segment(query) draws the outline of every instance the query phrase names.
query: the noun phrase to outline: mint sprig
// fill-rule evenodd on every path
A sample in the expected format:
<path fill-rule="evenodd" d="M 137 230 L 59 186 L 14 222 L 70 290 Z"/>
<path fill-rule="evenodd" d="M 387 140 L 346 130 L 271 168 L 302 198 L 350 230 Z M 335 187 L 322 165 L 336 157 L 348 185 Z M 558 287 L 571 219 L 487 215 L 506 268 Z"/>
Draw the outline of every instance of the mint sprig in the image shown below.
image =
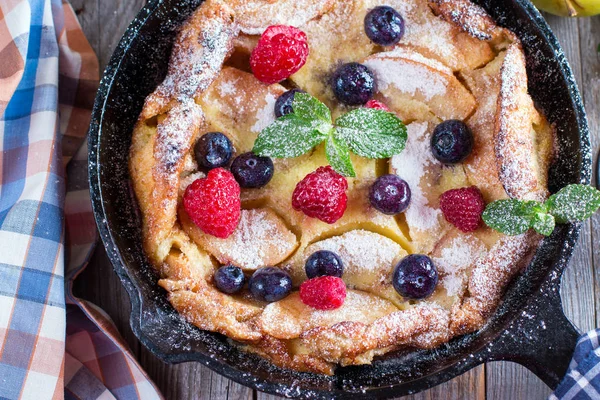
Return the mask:
<path fill-rule="evenodd" d="M 279 118 L 261 132 L 254 144 L 253 152 L 261 156 L 280 158 L 293 158 L 306 153 L 326 140 L 325 148 L 328 161 L 333 169 L 346 177 L 355 177 L 356 174 L 350 158 L 350 151 L 360 156 L 373 159 L 388 158 L 404 150 L 407 138 L 407 130 L 402 121 L 393 114 L 382 110 L 363 108 L 353 110 L 332 121 L 331 113 L 325 104 L 308 94 L 296 92 L 292 105 L 293 113 Z"/>
<path fill-rule="evenodd" d="M 493 229 L 505 234 L 513 236 L 521 234 L 532 228 L 541 234 L 547 236 L 551 235 L 557 223 L 563 223 L 581 221 L 591 217 L 600 206 L 600 192 L 591 186 L 575 184 L 566 186 L 543 203 L 538 201 L 523 201 L 515 199 L 498 200 L 489 204 L 483 214 L 483 221 Z"/>

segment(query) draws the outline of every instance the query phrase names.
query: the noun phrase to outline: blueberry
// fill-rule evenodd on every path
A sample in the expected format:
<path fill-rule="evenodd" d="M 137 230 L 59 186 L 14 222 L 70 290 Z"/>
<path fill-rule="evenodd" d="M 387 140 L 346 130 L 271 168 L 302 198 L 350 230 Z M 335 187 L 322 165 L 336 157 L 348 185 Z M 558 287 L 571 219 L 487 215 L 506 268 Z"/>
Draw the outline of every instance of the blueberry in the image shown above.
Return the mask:
<path fill-rule="evenodd" d="M 401 260 L 395 268 L 392 281 L 395 290 L 403 297 L 413 299 L 422 299 L 431 295 L 434 291 L 438 282 L 438 274 L 435 266 L 432 261 L 428 256 L 416 254 L 412 254 Z"/>
<path fill-rule="evenodd" d="M 438 125 L 434 131 L 431 140 L 431 146 L 433 154 L 440 162 L 447 164 L 455 164 L 463 161 L 472 153 L 474 141 L 472 132 L 464 122 L 457 120 L 448 120 Z"/>
<path fill-rule="evenodd" d="M 276 101 L 275 106 L 275 114 L 277 118 L 287 115 L 293 112 L 292 104 L 296 93 L 307 93 L 300 89 L 292 89 L 282 94 Z"/>
<path fill-rule="evenodd" d="M 289 295 L 292 288 L 292 280 L 288 273 L 278 268 L 272 267 L 266 267 L 258 270 L 253 274 L 249 281 L 249 289 L 254 297 L 259 300 L 269 302 L 274 302 L 282 299 Z"/>
<path fill-rule="evenodd" d="M 370 189 L 369 196 L 370 202 L 373 207 L 384 214 L 393 215 L 406 211 L 410 203 L 411 197 L 411 191 L 408 183 L 396 175 L 388 174 L 380 177 L 374 182 Z"/>
<path fill-rule="evenodd" d="M 274 165 L 272 161 L 269 157 L 264 157 L 258 156 L 251 152 L 247 152 L 235 158 L 231 167 L 231 171 L 241 188 L 259 188 L 265 186 L 272 178 L 274 171 Z"/>
<path fill-rule="evenodd" d="M 321 250 L 312 254 L 307 260 L 305 264 L 305 271 L 308 278 L 311 279 L 316 277 L 327 276 L 342 277 L 344 270 L 343 262 L 341 260 L 338 255 L 333 252 L 326 250 Z"/>
<path fill-rule="evenodd" d="M 390 46 L 399 42 L 403 36 L 405 31 L 405 24 L 401 15 L 393 8 L 389 6 L 378 6 L 371 10 L 366 16 L 364 22 L 365 31 L 370 40 L 376 44 L 383 46 Z"/>
<path fill-rule="evenodd" d="M 200 167 L 208 170 L 221 167 L 228 165 L 232 157 L 234 151 L 232 143 L 229 138 L 222 133 L 218 132 L 211 132 L 203 135 L 195 144 L 194 150 L 196 161 Z"/>
<path fill-rule="evenodd" d="M 365 65 L 353 62 L 340 66 L 333 76 L 333 91 L 338 100 L 344 104 L 352 106 L 363 105 L 369 101 L 373 96 L 376 89 L 375 79 L 373 74 Z"/>
<path fill-rule="evenodd" d="M 215 285 L 220 291 L 228 294 L 232 294 L 237 292 L 241 290 L 243 286 L 245 281 L 245 277 L 242 269 L 233 265 L 227 265 L 219 268 L 215 273 L 213 278 Z"/>

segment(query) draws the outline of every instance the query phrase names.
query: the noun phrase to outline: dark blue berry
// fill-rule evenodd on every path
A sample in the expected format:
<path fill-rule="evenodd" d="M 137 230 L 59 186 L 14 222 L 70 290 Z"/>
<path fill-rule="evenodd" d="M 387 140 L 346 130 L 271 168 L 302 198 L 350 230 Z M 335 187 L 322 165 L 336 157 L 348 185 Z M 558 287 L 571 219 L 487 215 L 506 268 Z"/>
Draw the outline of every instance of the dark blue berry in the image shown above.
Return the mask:
<path fill-rule="evenodd" d="M 297 89 L 292 89 L 282 94 L 277 100 L 275 104 L 275 114 L 277 118 L 287 115 L 293 112 L 293 108 L 292 106 L 295 94 L 298 93 L 306 93 L 305 91 L 295 88 Z"/>
<path fill-rule="evenodd" d="M 242 269 L 233 265 L 228 265 L 220 267 L 215 273 L 213 277 L 215 285 L 220 291 L 228 294 L 232 294 L 240 291 L 243 287 L 245 281 L 245 277 Z"/>
<path fill-rule="evenodd" d="M 433 154 L 440 162 L 447 164 L 455 164 L 463 161 L 472 153 L 474 141 L 472 132 L 464 122 L 457 120 L 448 120 L 438 125 L 434 131 L 431 140 L 431 146 Z"/>
<path fill-rule="evenodd" d="M 292 288 L 292 280 L 288 273 L 278 268 L 272 267 L 266 267 L 258 270 L 253 274 L 249 281 L 249 289 L 254 297 L 259 300 L 269 302 L 274 302 L 282 299 L 289 295 Z"/>
<path fill-rule="evenodd" d="M 373 184 L 370 189 L 369 197 L 371 205 L 376 209 L 381 212 L 388 215 L 394 215 L 406 211 L 410 203 L 411 197 L 411 191 L 408 183 L 396 175 L 390 174 L 379 177 Z"/>
<path fill-rule="evenodd" d="M 203 135 L 196 143 L 194 149 L 195 157 L 199 167 L 208 170 L 221 167 L 228 165 L 232 157 L 234 151 L 232 143 L 229 138 L 222 133 L 218 132 L 211 132 Z"/>
<path fill-rule="evenodd" d="M 308 278 L 311 279 L 316 277 L 327 276 L 342 277 L 344 270 L 343 262 L 341 260 L 338 255 L 333 252 L 325 250 L 321 250 L 314 253 L 308 258 L 305 264 L 305 271 Z"/>
<path fill-rule="evenodd" d="M 412 254 L 401 260 L 395 268 L 392 281 L 395 290 L 403 297 L 413 299 L 422 299 L 431 295 L 434 291 L 438 282 L 438 275 L 436 267 L 428 256 L 416 254 Z"/>
<path fill-rule="evenodd" d="M 264 157 L 258 156 L 251 152 L 247 152 L 235 158 L 231 167 L 231 171 L 241 188 L 259 188 L 265 186 L 272 178 L 274 171 L 274 165 L 272 161 L 269 157 Z"/>
<path fill-rule="evenodd" d="M 333 77 L 333 90 L 335 95 L 339 101 L 347 105 L 354 106 L 363 105 L 369 101 L 374 95 L 376 88 L 375 79 L 373 74 L 366 66 L 354 62 L 345 64 L 338 68 Z"/>
<path fill-rule="evenodd" d="M 370 40 L 376 44 L 383 46 L 390 46 L 399 42 L 403 36 L 405 31 L 405 24 L 401 15 L 393 8 L 389 6 L 378 6 L 371 10 L 366 16 L 364 22 L 365 31 Z"/>

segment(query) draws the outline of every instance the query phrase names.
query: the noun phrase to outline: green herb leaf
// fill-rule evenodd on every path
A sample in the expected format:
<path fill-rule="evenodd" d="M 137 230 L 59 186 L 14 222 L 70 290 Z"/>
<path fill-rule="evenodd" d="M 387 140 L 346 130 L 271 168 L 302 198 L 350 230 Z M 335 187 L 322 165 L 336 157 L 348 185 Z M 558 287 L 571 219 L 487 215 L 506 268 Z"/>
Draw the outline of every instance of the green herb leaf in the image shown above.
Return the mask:
<path fill-rule="evenodd" d="M 539 203 L 534 201 L 522 201 L 514 199 L 506 199 L 493 202 L 487 205 L 482 217 L 485 223 L 493 229 L 505 234 L 513 236 L 521 234 L 525 232 L 531 227 L 533 218 L 539 211 L 535 212 L 539 207 Z"/>
<path fill-rule="evenodd" d="M 537 213 L 533 216 L 532 223 L 532 227 L 539 233 L 545 236 L 550 236 L 554 230 L 555 226 L 555 219 L 552 215 L 545 213 Z"/>
<path fill-rule="evenodd" d="M 334 170 L 344 176 L 349 177 L 355 177 L 356 175 L 355 171 L 350 158 L 349 149 L 335 138 L 333 134 L 330 134 L 326 143 L 326 154 L 329 163 Z"/>
<path fill-rule="evenodd" d="M 253 152 L 258 155 L 279 158 L 290 158 L 297 157 L 309 151 L 314 147 L 326 139 L 331 127 L 326 131 L 321 120 L 307 120 L 297 117 L 296 114 L 289 114 L 278 119 L 262 131 L 254 143 Z"/>
<path fill-rule="evenodd" d="M 337 138 L 342 141 L 355 153 L 363 157 L 374 159 L 387 158 L 400 153 L 404 149 L 407 138 L 407 131 L 405 126 L 400 119 L 393 114 L 382 110 L 363 108 L 358 108 L 343 115 L 335 121 Z"/>
<path fill-rule="evenodd" d="M 600 206 L 600 192 L 593 187 L 586 185 L 574 184 L 567 186 L 549 198 L 545 204 L 549 213 L 553 215 L 558 223 L 564 223 L 584 220 L 591 217 Z"/>
<path fill-rule="evenodd" d="M 314 97 L 308 94 L 299 92 L 295 93 L 292 105 L 293 113 L 296 117 L 310 121 L 315 120 L 320 120 L 327 124 L 331 125 L 332 119 L 329 108 L 324 104 Z"/>

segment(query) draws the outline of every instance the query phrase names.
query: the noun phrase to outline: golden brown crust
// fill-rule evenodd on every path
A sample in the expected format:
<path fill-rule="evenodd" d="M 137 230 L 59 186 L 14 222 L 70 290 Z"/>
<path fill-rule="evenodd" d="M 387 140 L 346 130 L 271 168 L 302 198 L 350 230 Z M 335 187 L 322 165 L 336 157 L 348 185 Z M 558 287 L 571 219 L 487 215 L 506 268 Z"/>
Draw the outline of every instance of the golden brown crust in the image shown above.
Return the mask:
<path fill-rule="evenodd" d="M 250 259 L 240 256 L 238 243 L 213 241 L 192 224 L 177 206 L 186 184 L 198 176 L 189 150 L 199 133 L 218 129 L 230 134 L 237 151 L 249 151 L 259 131 L 273 119 L 273 101 L 287 89 L 279 85 L 266 86 L 231 63 L 223 67 L 234 47 L 246 57 L 256 41 L 255 35 L 274 22 L 299 25 L 314 43 L 308 63 L 290 80 L 337 108 L 324 81 L 324 69 L 332 69 L 337 57 L 345 61 L 388 62 L 402 74 L 421 74 L 426 82 L 440 84 L 435 94 L 431 86 L 410 92 L 405 84 L 394 91 L 380 86 L 380 92 L 394 112 L 410 122 L 409 131 L 425 137 L 440 120 L 454 118 L 466 119 L 476 138 L 475 152 L 461 168 L 441 168 L 433 162 L 416 179 L 415 186 L 423 190 L 422 207 L 438 208 L 437 199 L 444 189 L 474 184 L 481 186 L 487 201 L 508 197 L 545 198 L 550 129 L 544 118 L 537 113 L 528 94 L 523 51 L 512 33 L 496 26 L 483 10 L 466 0 L 390 0 L 390 5 L 404 11 L 408 28 L 404 43 L 382 52 L 365 39 L 362 24 L 364 16 L 379 0 L 206 0 L 183 26 L 173 50 L 167 78 L 147 100 L 134 132 L 130 158 L 130 171 L 143 218 L 143 237 L 146 253 L 162 278 L 158 283 L 169 292 L 169 301 L 180 314 L 199 328 L 219 332 L 243 344 L 246 350 L 260 354 L 281 367 L 332 375 L 335 365 L 369 364 L 374 357 L 403 346 L 433 348 L 457 335 L 480 329 L 499 303 L 509 281 L 521 270 L 541 240 L 534 232 L 510 238 L 482 229 L 463 239 L 475 256 L 465 261 L 455 243 L 457 234 L 434 210 L 435 227 L 418 236 L 410 219 L 400 222 L 377 213 L 368 204 L 366 193 L 379 172 L 376 162 L 352 158 L 362 179 L 351 180 L 347 214 L 336 226 L 329 226 L 279 204 L 290 197 L 287 179 L 296 182 L 309 172 L 306 166 L 327 163 L 322 148 L 298 160 L 276 160 L 276 175 L 266 188 L 242 193 L 247 215 L 264 215 L 283 236 L 281 248 L 266 240 L 257 246 L 259 257 Z M 317 311 L 303 304 L 297 291 L 277 303 L 265 304 L 254 300 L 248 293 L 232 296 L 221 293 L 211 283 L 216 264 L 234 261 L 249 270 L 273 263 L 290 272 L 296 285 L 306 279 L 302 265 L 309 251 L 332 247 L 345 259 L 348 291 L 345 305 L 334 311 Z M 388 269 L 407 253 L 403 249 L 424 251 L 439 261 L 442 283 L 430 298 L 412 305 L 394 291 L 384 265 L 373 265 L 372 259 L 385 260 Z M 419 146 L 409 151 L 416 163 L 424 163 Z M 346 251 L 348 239 L 361 251 Z M 536 137 L 545 136 L 544 145 L 536 144 Z M 412 242 L 404 236 L 406 231 L 415 235 Z M 521 169 L 518 175 L 511 171 L 515 164 Z M 375 256 L 364 249 L 377 248 Z M 402 172 L 412 170 L 409 161 Z"/>
<path fill-rule="evenodd" d="M 202 4 L 186 22 L 179 33 L 172 51 L 167 77 L 146 100 L 140 119 L 145 120 L 149 119 L 164 112 L 172 101 L 176 100 L 180 101 L 193 98 L 196 94 L 204 91 L 217 76 L 225 60 L 233 48 L 233 39 L 238 33 L 238 27 L 234 20 L 233 9 L 223 2 L 216 0 L 208 0 Z"/>
<path fill-rule="evenodd" d="M 528 91 L 525 55 L 520 45 L 517 41 L 508 48 L 501 70 L 501 83 L 494 137 L 495 151 L 499 176 L 507 193 L 510 197 L 522 199 L 543 199 L 546 193 L 544 189 L 539 187 L 538 178 L 540 174 L 537 167 L 534 146 L 534 137 L 535 133 L 533 127 L 534 120 L 538 115 Z"/>
<path fill-rule="evenodd" d="M 429 4 L 435 12 L 446 20 L 453 23 L 472 36 L 477 39 L 485 41 L 490 41 L 500 36 L 501 30 L 483 8 L 479 7 L 468 0 L 429 0 Z"/>
<path fill-rule="evenodd" d="M 335 0 L 305 0 L 301 1 L 295 0 L 232 0 L 227 3 L 234 9 L 236 16 L 236 21 L 239 26 L 241 31 L 246 34 L 257 35 L 261 34 L 266 28 L 272 25 L 283 25 L 300 26 L 304 25 L 309 21 L 322 15 L 331 9 Z"/>

